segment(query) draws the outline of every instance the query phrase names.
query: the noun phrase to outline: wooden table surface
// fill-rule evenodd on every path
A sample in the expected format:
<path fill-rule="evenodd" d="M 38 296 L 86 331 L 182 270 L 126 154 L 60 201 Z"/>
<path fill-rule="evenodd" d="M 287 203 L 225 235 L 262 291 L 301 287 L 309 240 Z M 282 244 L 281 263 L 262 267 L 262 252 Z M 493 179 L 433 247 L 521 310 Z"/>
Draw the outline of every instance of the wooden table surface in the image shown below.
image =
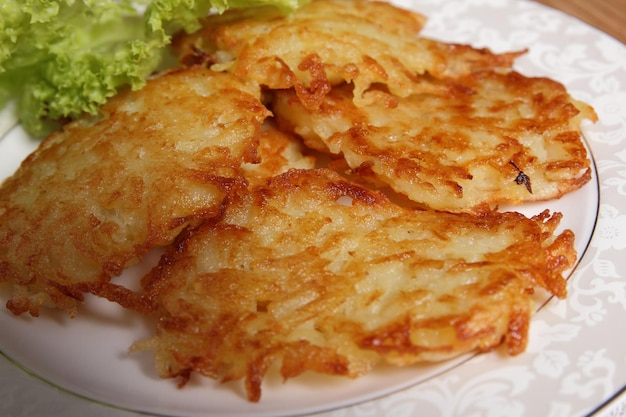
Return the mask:
<path fill-rule="evenodd" d="M 612 36 L 626 44 L 626 0 L 535 0 L 537 1 L 576 17 Z"/>

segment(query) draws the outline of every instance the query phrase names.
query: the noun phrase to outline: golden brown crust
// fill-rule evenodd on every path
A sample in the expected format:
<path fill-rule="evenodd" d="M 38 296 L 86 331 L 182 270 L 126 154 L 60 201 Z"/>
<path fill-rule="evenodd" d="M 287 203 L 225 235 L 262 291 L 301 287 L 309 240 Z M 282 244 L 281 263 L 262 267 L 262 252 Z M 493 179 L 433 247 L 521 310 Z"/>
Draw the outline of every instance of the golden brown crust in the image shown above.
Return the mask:
<path fill-rule="evenodd" d="M 174 41 L 175 49 L 182 62 L 208 62 L 217 70 L 228 70 L 240 76 L 250 78 L 272 89 L 294 88 L 303 103 L 310 108 L 316 108 L 333 86 L 343 82 L 352 82 L 355 87 L 355 104 L 365 104 L 377 100 L 376 94 L 370 94 L 370 89 L 382 85 L 394 94 L 403 97 L 434 86 L 420 82 L 418 75 L 429 73 L 436 76 L 449 76 L 462 74 L 481 69 L 499 67 L 509 68 L 519 53 L 495 54 L 485 49 L 477 49 L 462 45 L 443 43 L 417 36 L 425 21 L 422 15 L 382 2 L 351 0 L 314 0 L 289 15 L 283 15 L 271 7 L 244 11 L 228 11 L 222 15 L 209 16 L 199 31 L 190 35 L 182 34 Z"/>
<path fill-rule="evenodd" d="M 309 370 L 326 374 L 354 377 L 364 374 L 380 361 L 400 365 L 442 360 L 477 349 L 486 351 L 505 342 L 511 355 L 524 351 L 532 308 L 531 293 L 540 286 L 563 298 L 566 293 L 562 274 L 576 259 L 571 232 L 553 236 L 560 217 L 544 213 L 530 220 L 517 213 L 488 212 L 475 215 L 404 209 L 390 202 L 383 194 L 363 188 L 328 170 L 292 170 L 270 180 L 266 186 L 256 186 L 248 197 L 226 209 L 225 217 L 185 233 L 143 281 L 148 300 L 158 318 L 156 337 L 136 344 L 133 348 L 154 350 L 160 376 L 188 378 L 192 371 L 223 380 L 244 379 L 250 401 L 259 401 L 263 377 L 274 361 L 280 363 L 282 377 L 290 378 Z"/>
<path fill-rule="evenodd" d="M 257 159 L 252 163 L 246 163 L 242 165 L 244 175 L 247 181 L 252 184 L 264 184 L 270 178 L 294 168 L 299 169 L 311 169 L 315 167 L 316 163 L 316 158 L 308 153 L 304 146 L 296 136 L 287 132 L 282 132 L 275 127 L 273 123 L 266 123 L 258 140 Z"/>
<path fill-rule="evenodd" d="M 581 137 L 580 124 L 583 118 L 596 119 L 592 108 L 571 98 L 562 85 L 549 79 L 526 77 L 516 72 L 500 72 L 489 70 L 476 72 L 460 77 L 429 81 L 442 87 L 446 92 L 416 94 L 403 98 L 381 93 L 382 100 L 365 106 L 355 106 L 351 86 L 345 85 L 332 88 L 318 109 L 308 109 L 293 90 L 276 91 L 272 109 L 281 128 L 299 133 L 309 147 L 344 157 L 349 167 L 366 176 L 372 176 L 415 201 L 439 210 L 468 211 L 504 204 L 519 204 L 530 201 L 555 199 L 584 185 L 591 179 L 590 161 Z"/>
<path fill-rule="evenodd" d="M 154 247 L 169 244 L 183 228 L 220 213 L 225 196 L 234 188 L 246 187 L 239 164 L 253 158 L 261 124 L 269 113 L 259 100 L 259 89 L 225 73 L 212 73 L 209 69 L 192 68 L 170 72 L 153 80 L 141 91 L 122 93 L 105 105 L 99 118 L 84 118 L 69 124 L 63 132 L 50 136 L 24 162 L 16 173 L 4 182 L 0 191 L 0 281 L 12 283 L 14 293 L 6 306 L 16 314 L 28 313 L 37 316 L 41 305 L 51 303 L 73 315 L 85 289 L 95 292 L 116 291 L 99 288 Z"/>

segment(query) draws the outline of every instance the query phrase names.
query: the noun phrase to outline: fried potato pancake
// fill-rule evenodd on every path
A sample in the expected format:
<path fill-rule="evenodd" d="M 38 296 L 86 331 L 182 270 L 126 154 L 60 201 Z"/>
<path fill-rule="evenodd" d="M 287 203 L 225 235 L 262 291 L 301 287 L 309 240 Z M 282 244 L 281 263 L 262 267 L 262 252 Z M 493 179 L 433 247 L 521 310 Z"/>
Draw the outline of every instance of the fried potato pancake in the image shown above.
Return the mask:
<path fill-rule="evenodd" d="M 417 75 L 427 73 L 436 76 L 448 76 L 465 74 L 478 69 L 500 67 L 509 68 L 519 53 L 494 54 L 485 49 L 477 49 L 464 45 L 443 43 L 417 36 L 426 21 L 423 15 L 382 2 L 355 0 L 314 0 L 286 16 L 272 7 L 228 11 L 221 15 L 212 15 L 205 19 L 200 30 L 190 35 L 181 33 L 173 42 L 175 50 L 183 63 L 209 62 L 214 70 L 228 70 L 240 76 L 253 79 L 270 88 L 295 88 L 305 106 L 316 108 L 334 84 L 351 81 L 355 87 L 354 100 L 358 105 L 377 101 L 377 88 L 383 85 L 394 94 L 403 96 L 436 86 L 421 82 Z"/>
<path fill-rule="evenodd" d="M 554 234 L 561 215 L 544 212 L 530 219 L 518 213 L 488 212 L 476 215 L 407 209 L 391 202 L 382 194 L 345 180 L 332 170 L 291 170 L 255 188 L 240 201 L 229 206 L 223 219 L 206 222 L 195 230 L 187 229 L 142 282 L 147 300 L 158 317 L 155 337 L 137 342 L 130 350 L 154 350 L 156 366 L 162 377 L 181 377 L 183 384 L 193 372 L 225 381 L 244 379 L 248 397 L 252 401 L 260 400 L 262 380 L 274 363 L 286 380 L 307 371 L 357 378 L 382 362 L 403 366 L 423 361 L 441 361 L 474 350 L 484 351 L 505 343 L 511 355 L 525 350 L 534 289 L 541 287 L 562 298 L 567 293 L 562 275 L 576 260 L 571 231 Z"/>
<path fill-rule="evenodd" d="M 272 109 L 281 128 L 299 133 L 310 147 L 344 157 L 349 167 L 360 172 L 364 176 L 372 176 L 415 201 L 436 209 L 456 211 L 473 211 L 501 204 L 520 204 L 524 202 L 553 199 L 582 186 L 591 179 L 590 161 L 581 137 L 580 125 L 583 119 L 596 120 L 592 107 L 573 99 L 562 85 L 550 79 L 526 77 L 516 72 L 480 71 L 461 77 L 430 81 L 445 86 L 448 94 L 430 93 L 416 94 L 403 98 L 386 95 L 385 99 L 359 108 L 353 102 L 353 92 L 350 84 L 332 88 L 318 109 L 309 109 L 302 103 L 294 90 L 277 91 Z"/>
<path fill-rule="evenodd" d="M 239 165 L 255 160 L 255 147 L 268 111 L 261 103 L 259 85 L 247 83 L 232 75 L 198 67 L 173 71 L 152 80 L 141 90 L 123 92 L 105 105 L 99 118 L 81 118 L 67 125 L 64 131 L 50 136 L 22 164 L 16 173 L 4 182 L 0 190 L 0 281 L 13 286 L 13 294 L 6 306 L 15 314 L 29 313 L 36 317 L 42 304 L 52 304 L 75 316 L 78 299 L 83 299 L 83 291 L 97 292 L 106 290 L 102 286 L 153 248 L 171 243 L 184 227 L 197 224 L 203 219 L 218 214 L 228 193 L 246 185 Z"/>

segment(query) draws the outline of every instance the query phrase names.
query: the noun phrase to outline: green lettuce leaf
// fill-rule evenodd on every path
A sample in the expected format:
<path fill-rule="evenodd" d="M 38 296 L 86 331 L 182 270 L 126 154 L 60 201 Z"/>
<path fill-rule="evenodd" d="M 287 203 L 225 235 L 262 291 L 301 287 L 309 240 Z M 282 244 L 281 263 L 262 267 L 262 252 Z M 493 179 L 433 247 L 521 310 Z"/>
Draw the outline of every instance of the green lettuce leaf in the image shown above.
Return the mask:
<path fill-rule="evenodd" d="M 260 5 L 274 5 L 286 11 L 292 10 L 308 0 L 3 0 L 0 4 L 0 107 L 4 107 L 9 101 L 14 101 L 23 127 L 34 136 L 42 136 L 58 127 L 59 123 L 84 113 L 96 113 L 101 105 L 125 85 L 137 90 L 143 86 L 147 77 L 163 64 L 172 35 L 179 30 L 193 31 L 199 28 L 199 19 L 213 10 L 220 12 L 233 7 L 248 7 Z"/>

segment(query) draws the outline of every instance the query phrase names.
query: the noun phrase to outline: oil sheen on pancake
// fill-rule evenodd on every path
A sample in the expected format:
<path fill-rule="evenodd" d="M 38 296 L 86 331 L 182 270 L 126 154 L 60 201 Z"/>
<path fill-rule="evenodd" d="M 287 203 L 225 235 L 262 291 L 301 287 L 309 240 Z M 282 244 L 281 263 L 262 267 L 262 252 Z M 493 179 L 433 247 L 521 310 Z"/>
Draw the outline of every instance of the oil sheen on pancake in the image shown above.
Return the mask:
<path fill-rule="evenodd" d="M 263 378 L 274 364 L 286 380 L 307 371 L 354 378 L 370 371 L 378 362 L 404 366 L 424 361 L 441 361 L 473 350 L 486 351 L 504 343 L 510 354 L 516 355 L 525 349 L 530 316 L 534 309 L 531 295 L 539 286 L 562 298 L 566 293 L 563 272 L 572 266 L 576 258 L 571 231 L 554 234 L 561 215 L 544 212 L 530 219 L 518 213 L 488 212 L 476 215 L 408 209 L 394 204 L 383 195 L 346 180 L 331 170 L 291 170 L 272 179 L 228 207 L 223 218 L 207 222 L 195 230 L 186 230 L 142 282 L 148 303 L 158 318 L 155 337 L 137 342 L 131 350 L 154 350 L 157 369 L 162 377 L 180 377 L 184 384 L 194 372 L 224 381 L 244 379 L 248 400 L 259 401 Z"/>
<path fill-rule="evenodd" d="M 525 202 L 555 199 L 584 185 L 591 179 L 590 160 L 581 137 L 580 125 L 583 119 L 595 120 L 596 116 L 592 108 L 572 98 L 560 83 L 546 78 L 531 78 L 513 71 L 506 72 L 486 70 L 459 77 L 428 81 L 444 87 L 446 93 L 424 93 L 401 97 L 385 94 L 377 102 L 357 107 L 353 101 L 353 88 L 347 84 L 332 88 L 317 109 L 306 108 L 294 90 L 276 91 L 272 109 L 283 129 L 298 133 L 310 147 L 344 157 L 348 166 L 365 177 L 371 177 L 415 201 L 435 209 L 455 211 L 474 211 L 506 204 L 518 205 Z"/>
<path fill-rule="evenodd" d="M 125 91 L 105 105 L 99 117 L 80 119 L 67 125 L 63 131 L 47 138 L 22 164 L 16 173 L 4 182 L 0 190 L 0 281 L 10 287 L 12 295 L 6 306 L 15 314 L 29 313 L 37 317 L 42 305 L 55 305 L 73 316 L 84 291 L 106 294 L 108 281 L 153 248 L 170 244 L 183 228 L 219 213 L 228 194 L 245 185 L 239 165 L 256 159 L 255 149 L 263 121 L 270 114 L 259 100 L 259 88 L 226 73 L 216 73 L 200 67 L 173 71 L 152 80 L 141 91 Z"/>
<path fill-rule="evenodd" d="M 426 21 L 423 15 L 382 2 L 355 0 L 314 0 L 286 16 L 274 8 L 257 8 L 228 11 L 221 15 L 213 15 L 204 20 L 200 30 L 190 35 L 181 34 L 174 40 L 175 50 L 183 63 L 209 62 L 215 70 L 226 70 L 254 80 L 272 89 L 294 88 L 306 107 L 315 108 L 334 85 L 343 82 L 354 83 L 354 101 L 359 105 L 376 101 L 380 86 L 401 97 L 436 86 L 421 82 L 418 76 L 427 72 L 434 76 L 450 76 L 469 73 L 484 68 L 509 68 L 519 53 L 495 54 L 485 49 L 476 49 L 466 45 L 444 43 L 417 36 Z"/>

